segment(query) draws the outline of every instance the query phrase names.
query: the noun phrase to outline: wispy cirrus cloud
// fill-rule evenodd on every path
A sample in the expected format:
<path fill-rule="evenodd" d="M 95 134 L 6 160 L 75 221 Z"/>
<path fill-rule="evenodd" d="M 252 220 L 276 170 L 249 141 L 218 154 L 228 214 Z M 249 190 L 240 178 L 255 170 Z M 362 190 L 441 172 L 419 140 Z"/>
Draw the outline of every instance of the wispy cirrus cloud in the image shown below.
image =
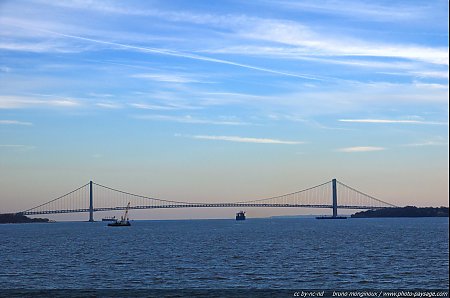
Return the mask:
<path fill-rule="evenodd" d="M 113 94 L 105 93 L 101 93 L 90 92 L 90 93 L 86 94 L 91 97 L 104 98 L 111 98 L 115 96 Z"/>
<path fill-rule="evenodd" d="M 136 119 L 146 120 L 159 121 L 169 121 L 190 124 L 200 124 L 223 125 L 229 125 L 233 126 L 240 125 L 248 125 L 251 123 L 237 121 L 225 120 L 215 120 L 200 118 L 192 117 L 191 115 L 181 116 L 158 115 L 139 115 L 133 117 Z"/>
<path fill-rule="evenodd" d="M 75 53 L 85 51 L 89 48 L 83 47 L 70 46 L 63 42 L 58 42 L 28 41 L 21 41 L 19 42 L 0 42 L 0 49 L 4 50 L 13 51 L 18 51 L 40 53 L 46 53 L 50 52 L 57 53 Z"/>
<path fill-rule="evenodd" d="M 228 65 L 239 67 L 272 74 L 293 77 L 310 80 L 322 80 L 321 78 L 313 75 L 293 73 L 274 69 L 250 65 L 229 60 L 214 58 L 180 51 L 138 46 L 122 43 L 115 42 L 94 38 L 89 38 L 81 36 L 68 34 L 44 29 L 34 28 L 32 30 L 43 32 L 57 36 L 93 43 L 112 46 L 115 48 L 120 48 L 147 53 L 178 57 L 195 60 Z"/>
<path fill-rule="evenodd" d="M 419 7 L 397 4 L 384 5 L 375 3 L 370 3 L 363 1 L 311 1 L 297 1 L 285 0 L 283 1 L 276 1 L 272 3 L 263 1 L 263 4 L 276 5 L 277 9 L 299 9 L 303 11 L 311 11 L 326 14 L 349 16 L 356 18 L 371 18 L 371 20 L 384 20 L 397 21 L 425 16 L 425 12 L 429 6 L 423 5 Z M 217 15 L 209 13 L 195 13 L 187 11 L 177 11 L 173 10 L 169 11 L 153 8 L 152 9 L 128 5 L 124 6 L 117 2 L 103 2 L 99 3 L 95 2 L 82 0 L 72 1 L 50 1 L 40 0 L 39 2 L 43 4 L 83 10 L 96 11 L 105 14 L 113 14 L 133 16 L 155 17 L 169 20 L 173 22 L 185 22 L 197 24 L 209 24 L 222 25 L 237 22 L 233 18 L 233 15 Z M 242 15 L 234 17 L 240 20 L 247 18 Z"/>
<path fill-rule="evenodd" d="M 430 138 L 425 140 L 414 143 L 411 143 L 402 145 L 402 146 L 409 147 L 417 147 L 436 146 L 448 146 L 448 140 L 445 138 L 441 136 L 437 136 L 437 137 Z"/>
<path fill-rule="evenodd" d="M 261 19 L 245 28 L 240 33 L 242 37 L 287 45 L 297 48 L 298 51 L 304 55 L 315 56 L 348 56 L 361 57 L 365 56 L 398 58 L 421 61 L 434 64 L 448 65 L 449 61 L 448 52 L 448 48 L 444 47 L 427 47 L 419 45 L 409 44 L 395 44 L 384 42 L 366 41 L 366 40 L 343 36 L 337 39 L 324 33 L 317 32 L 307 25 L 291 21 L 281 20 Z"/>
<path fill-rule="evenodd" d="M 28 122 L 14 120 L 0 120 L 0 125 L 15 125 L 30 126 L 34 124 L 30 122 Z"/>
<path fill-rule="evenodd" d="M 425 70 L 421 70 L 423 71 L 412 71 L 411 74 L 417 76 L 417 77 L 432 78 L 448 79 L 449 77 L 449 72 L 447 71 L 435 71 L 431 70 L 427 71 Z"/>
<path fill-rule="evenodd" d="M 119 109 L 123 107 L 121 104 L 112 102 L 99 102 L 95 104 L 98 107 L 106 109 Z"/>
<path fill-rule="evenodd" d="M 204 81 L 192 78 L 187 76 L 174 74 L 163 74 L 147 73 L 143 73 L 141 74 L 137 74 L 131 75 L 131 77 L 136 78 L 152 80 L 160 82 L 177 83 L 205 83 Z"/>
<path fill-rule="evenodd" d="M 243 143 L 269 144 L 284 144 L 291 145 L 304 144 L 305 142 L 297 141 L 279 140 L 279 139 L 261 138 L 244 137 L 236 136 L 223 136 L 203 135 L 195 135 L 193 136 L 189 136 L 194 139 L 206 140 L 219 141 L 223 141 Z"/>
<path fill-rule="evenodd" d="M 305 1 L 300 1 L 284 0 L 276 2 L 277 7 L 293 10 L 307 11 L 336 16 L 341 16 L 359 19 L 365 19 L 369 18 L 372 21 L 380 21 L 399 22 L 407 20 L 416 19 L 426 16 L 426 11 L 429 6 L 425 5 L 417 6 L 411 5 L 407 5 L 407 3 L 389 3 L 389 5 L 382 5 L 382 3 L 370 2 L 354 0 L 336 1 L 324 0 L 326 1 L 313 1 L 309 0 Z"/>
<path fill-rule="evenodd" d="M 311 53 L 304 48 L 300 47 L 293 47 L 289 45 L 271 45 L 273 44 L 255 45 L 237 45 L 223 46 L 219 48 L 211 48 L 199 51 L 202 52 L 221 54 L 239 54 L 250 53 L 254 56 L 268 57 L 286 59 L 298 60 L 312 62 L 323 64 L 332 64 L 364 68 L 395 69 L 414 69 L 419 67 L 419 66 L 410 61 L 375 61 L 367 57 L 355 57 L 343 55 L 338 56 L 328 55 L 320 55 L 317 53 Z M 443 75 L 440 72 L 435 74 L 441 76 Z M 397 74 L 402 74 L 399 71 Z"/>
<path fill-rule="evenodd" d="M 181 110 L 196 110 L 201 109 L 201 107 L 192 105 L 180 104 L 175 102 L 173 103 L 168 103 L 164 105 L 157 104 L 141 103 L 130 103 L 129 105 L 137 109 L 148 110 L 158 110 L 162 111 Z"/>
<path fill-rule="evenodd" d="M 387 119 L 341 119 L 337 120 L 340 122 L 357 123 L 363 123 L 384 124 L 414 124 L 433 125 L 448 125 L 448 123 L 444 122 L 429 121 L 417 120 L 407 120 Z"/>
<path fill-rule="evenodd" d="M 416 147 L 433 146 L 448 146 L 448 142 L 440 141 L 423 141 L 425 142 L 412 143 L 403 145 L 403 146 L 410 147 Z"/>
<path fill-rule="evenodd" d="M 387 149 L 383 147 L 367 146 L 353 146 L 355 147 L 350 147 L 340 148 L 336 150 L 336 151 L 348 153 L 365 152 L 380 151 L 385 150 Z"/>
<path fill-rule="evenodd" d="M 218 92 L 204 93 L 197 96 L 202 99 L 197 103 L 206 105 L 238 105 L 244 107 L 251 107 L 256 110 L 263 108 L 267 114 L 268 107 L 280 114 L 287 114 L 294 115 L 298 119 L 307 119 L 311 120 L 313 116 L 322 115 L 336 115 L 358 111 L 364 111 L 369 108 L 376 110 L 384 106 L 392 106 L 392 104 L 409 106 L 418 104 L 441 105 L 447 104 L 448 92 L 446 88 L 435 88 L 429 84 L 401 83 L 372 82 L 368 83 L 347 82 L 329 88 L 325 86 L 321 88 L 302 86 L 297 85 L 287 92 L 281 91 L 270 94 L 254 94 Z M 407 120 L 426 121 L 422 119 L 405 119 Z M 389 120 L 387 117 L 380 120 Z M 441 123 L 436 121 L 429 121 L 432 122 Z"/>
<path fill-rule="evenodd" d="M 34 146 L 19 144 L 0 144 L 0 149 L 11 149 L 24 150 L 28 150 L 33 149 L 36 147 Z"/>
<path fill-rule="evenodd" d="M 151 104 L 137 103 L 130 103 L 130 107 L 131 106 L 138 109 L 149 110 L 174 110 L 178 108 L 171 106 L 164 105 L 166 106 L 160 105 Z"/>
<path fill-rule="evenodd" d="M 73 99 L 68 98 L 48 99 L 38 98 L 34 97 L 14 96 L 0 95 L 0 109 L 15 109 L 19 108 L 42 107 L 64 107 L 68 108 L 73 107 L 77 107 L 81 105 L 80 101 Z"/>
<path fill-rule="evenodd" d="M 449 75 L 447 71 L 420 70 L 422 69 L 419 68 L 415 70 L 411 70 L 411 66 L 410 68 L 400 72 L 396 71 L 389 71 L 390 66 L 386 66 L 385 71 L 379 71 L 377 72 L 378 74 L 389 75 L 406 77 L 410 77 L 422 79 L 424 78 L 429 79 L 447 79 L 448 81 Z"/>
<path fill-rule="evenodd" d="M 368 67 L 386 67 L 390 69 L 403 60 L 429 63 L 444 66 L 448 65 L 448 47 L 424 46 L 417 44 L 403 44 L 384 41 L 371 41 L 346 35 L 336 38 L 334 34 L 320 31 L 305 23 L 290 20 L 262 18 L 239 14 L 230 14 L 226 16 L 202 13 L 167 11 L 155 9 L 146 9 L 129 6 L 121 6 L 116 3 L 98 4 L 84 1 L 58 4 L 43 0 L 44 4 L 107 13 L 140 16 L 149 16 L 178 23 L 202 24 L 231 32 L 225 36 L 213 31 L 211 46 L 206 45 L 201 48 L 195 45 L 195 38 L 192 50 L 186 50 L 137 46 L 127 39 L 128 33 L 124 32 L 122 37 L 118 36 L 106 41 L 104 37 L 111 35 L 90 30 L 76 30 L 70 27 L 62 31 L 54 24 L 40 26 L 30 23 L 13 22 L 12 26 L 20 27 L 29 31 L 66 38 L 71 40 L 57 40 L 62 46 L 52 44 L 55 40 L 45 41 L 51 44 L 35 48 L 40 42 L 32 42 L 27 45 L 22 42 L 17 45 L 17 50 L 25 50 L 29 46 L 31 51 L 42 51 L 46 49 L 58 51 L 77 51 L 89 49 L 86 43 L 116 49 L 122 49 L 183 58 L 228 65 L 284 76 L 320 81 L 334 79 L 321 76 L 313 72 L 305 73 L 292 72 L 238 62 L 227 59 L 221 59 L 195 53 L 207 53 L 236 54 L 246 56 L 255 56 L 259 55 L 290 59 L 316 59 L 320 63 L 334 63 Z M 159 75 L 151 75 L 146 78 L 163 82 L 174 82 L 183 83 L 196 82 L 195 78 L 178 77 Z M 349 60 L 353 58 L 365 58 L 370 57 L 396 59 L 401 60 L 394 63 Z M 380 11 L 393 13 L 389 8 L 371 9 L 377 5 L 357 5 L 353 9 L 367 12 Z M 302 5 L 306 7 L 330 7 L 340 6 L 335 3 L 315 4 L 311 2 Z M 433 70 L 421 69 L 416 72 L 433 74 Z M 219 49 L 212 48 L 219 43 Z M 79 41 L 74 44 L 70 41 Z M 443 74 L 434 73 L 434 76 Z M 10 49 L 15 50 L 13 45 Z"/>

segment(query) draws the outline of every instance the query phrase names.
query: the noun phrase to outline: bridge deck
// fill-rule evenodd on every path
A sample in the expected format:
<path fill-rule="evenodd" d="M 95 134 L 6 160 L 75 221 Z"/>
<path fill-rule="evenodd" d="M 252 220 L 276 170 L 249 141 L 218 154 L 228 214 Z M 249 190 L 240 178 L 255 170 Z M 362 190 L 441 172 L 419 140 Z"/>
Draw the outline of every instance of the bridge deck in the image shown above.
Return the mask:
<path fill-rule="evenodd" d="M 212 203 L 210 204 L 197 204 L 171 205 L 149 206 L 130 206 L 129 209 L 133 209 L 137 210 L 141 209 L 159 209 L 182 208 L 222 208 L 226 207 L 233 208 L 247 208 L 254 207 L 277 208 L 327 208 L 331 209 L 334 207 L 331 205 L 326 205 L 282 204 L 247 204 L 225 203 Z M 90 209 L 87 208 L 83 209 L 71 209 L 53 210 L 31 211 L 26 211 L 20 213 L 26 215 L 50 214 L 73 213 L 90 212 Z M 353 210 L 362 209 L 381 209 L 385 207 L 360 206 L 338 206 L 338 208 L 343 209 L 355 209 Z M 126 206 L 121 207 L 110 207 L 94 208 L 94 212 L 109 211 L 125 210 Z"/>
<path fill-rule="evenodd" d="M 19 213 L 27 215 L 69 213 L 88 212 L 92 221 L 94 212 L 105 211 L 124 210 L 129 203 L 131 209 L 153 209 L 186 208 L 249 208 L 253 207 L 274 208 L 326 208 L 333 209 L 333 214 L 337 214 L 337 209 L 378 209 L 395 206 L 359 191 L 333 179 L 324 183 L 298 191 L 278 196 L 260 199 L 228 203 L 224 202 L 210 203 L 197 203 L 167 200 L 138 195 L 95 183 L 92 181 L 62 196 Z"/>

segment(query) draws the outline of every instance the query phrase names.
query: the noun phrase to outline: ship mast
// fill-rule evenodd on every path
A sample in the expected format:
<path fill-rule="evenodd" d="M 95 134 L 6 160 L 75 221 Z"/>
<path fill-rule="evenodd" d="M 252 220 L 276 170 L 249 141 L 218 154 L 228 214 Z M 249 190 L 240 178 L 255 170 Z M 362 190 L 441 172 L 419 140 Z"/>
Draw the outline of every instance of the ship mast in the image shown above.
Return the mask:
<path fill-rule="evenodd" d="M 123 220 L 126 220 L 124 221 L 128 220 L 127 215 L 128 217 L 128 211 L 130 206 L 130 202 L 128 202 L 124 216 Z"/>

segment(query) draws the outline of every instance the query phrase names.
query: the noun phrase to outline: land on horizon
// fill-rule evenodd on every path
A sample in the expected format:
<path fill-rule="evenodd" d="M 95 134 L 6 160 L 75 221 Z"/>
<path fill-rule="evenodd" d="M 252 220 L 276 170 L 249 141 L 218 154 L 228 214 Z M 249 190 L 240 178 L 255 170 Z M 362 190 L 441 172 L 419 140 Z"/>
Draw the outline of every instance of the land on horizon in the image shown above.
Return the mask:
<path fill-rule="evenodd" d="M 417 217 L 449 217 L 449 207 L 425 207 L 407 206 L 405 207 L 389 208 L 374 210 L 361 211 L 351 215 L 352 218 L 374 218 L 397 217 L 408 217 L 412 218 Z"/>
<path fill-rule="evenodd" d="M 407 206 L 405 207 L 389 208 L 374 210 L 361 211 L 350 215 L 351 218 L 370 218 L 403 217 L 408 217 L 412 218 L 421 217 L 449 217 L 449 207 L 425 207 Z M 48 222 L 53 222 L 46 218 L 31 218 L 19 213 L 8 213 L 4 214 L 0 214 L 0 224 L 7 223 L 25 223 Z M 319 215 L 281 215 L 279 216 L 271 216 L 267 218 L 314 218 Z M 181 220 L 190 220 L 188 219 L 178 219 Z"/>

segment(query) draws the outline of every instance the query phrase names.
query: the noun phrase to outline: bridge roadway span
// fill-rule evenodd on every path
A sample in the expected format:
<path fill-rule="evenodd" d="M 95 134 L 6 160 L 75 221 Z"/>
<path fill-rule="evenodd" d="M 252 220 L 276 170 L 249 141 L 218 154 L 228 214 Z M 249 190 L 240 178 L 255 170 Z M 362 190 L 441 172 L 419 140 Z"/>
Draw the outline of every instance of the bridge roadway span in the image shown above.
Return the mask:
<path fill-rule="evenodd" d="M 338 209 L 379 209 L 383 208 L 396 207 L 395 205 L 382 201 L 348 186 L 334 179 L 333 180 L 303 190 L 279 196 L 249 201 L 245 201 L 224 203 L 204 203 L 171 201 L 148 197 L 134 194 L 98 184 L 92 181 L 64 195 L 40 205 L 18 213 L 28 215 L 70 213 L 86 212 L 89 213 L 89 221 L 94 221 L 94 213 L 100 211 L 107 211 L 124 210 L 128 204 L 131 204 L 130 209 L 139 209 L 188 208 L 219 208 L 228 207 L 241 209 L 251 207 L 280 208 L 327 208 L 333 210 L 333 217 L 337 217 L 337 213 Z M 100 205 L 94 205 L 94 198 L 100 195 Z M 340 202 L 338 202 L 338 187 L 340 190 Z M 94 185 L 100 188 L 94 192 Z M 105 199 L 109 200 L 105 205 Z"/>
<path fill-rule="evenodd" d="M 243 207 L 268 207 L 277 208 L 281 207 L 288 208 L 294 207 L 313 208 L 333 208 L 333 205 L 321 205 L 299 204 L 292 204 L 258 203 L 192 203 L 190 204 L 173 204 L 154 206 L 130 206 L 129 209 L 152 209 L 175 208 L 204 208 Z M 92 211 L 88 208 L 82 209 L 72 209 L 54 210 L 32 211 L 25 211 L 21 213 L 25 215 L 50 214 L 70 213 L 87 212 Z M 337 208 L 344 209 L 381 209 L 385 207 L 361 206 L 356 206 L 338 205 Z M 126 210 L 126 207 L 112 207 L 94 208 L 93 212 L 102 211 Z"/>

